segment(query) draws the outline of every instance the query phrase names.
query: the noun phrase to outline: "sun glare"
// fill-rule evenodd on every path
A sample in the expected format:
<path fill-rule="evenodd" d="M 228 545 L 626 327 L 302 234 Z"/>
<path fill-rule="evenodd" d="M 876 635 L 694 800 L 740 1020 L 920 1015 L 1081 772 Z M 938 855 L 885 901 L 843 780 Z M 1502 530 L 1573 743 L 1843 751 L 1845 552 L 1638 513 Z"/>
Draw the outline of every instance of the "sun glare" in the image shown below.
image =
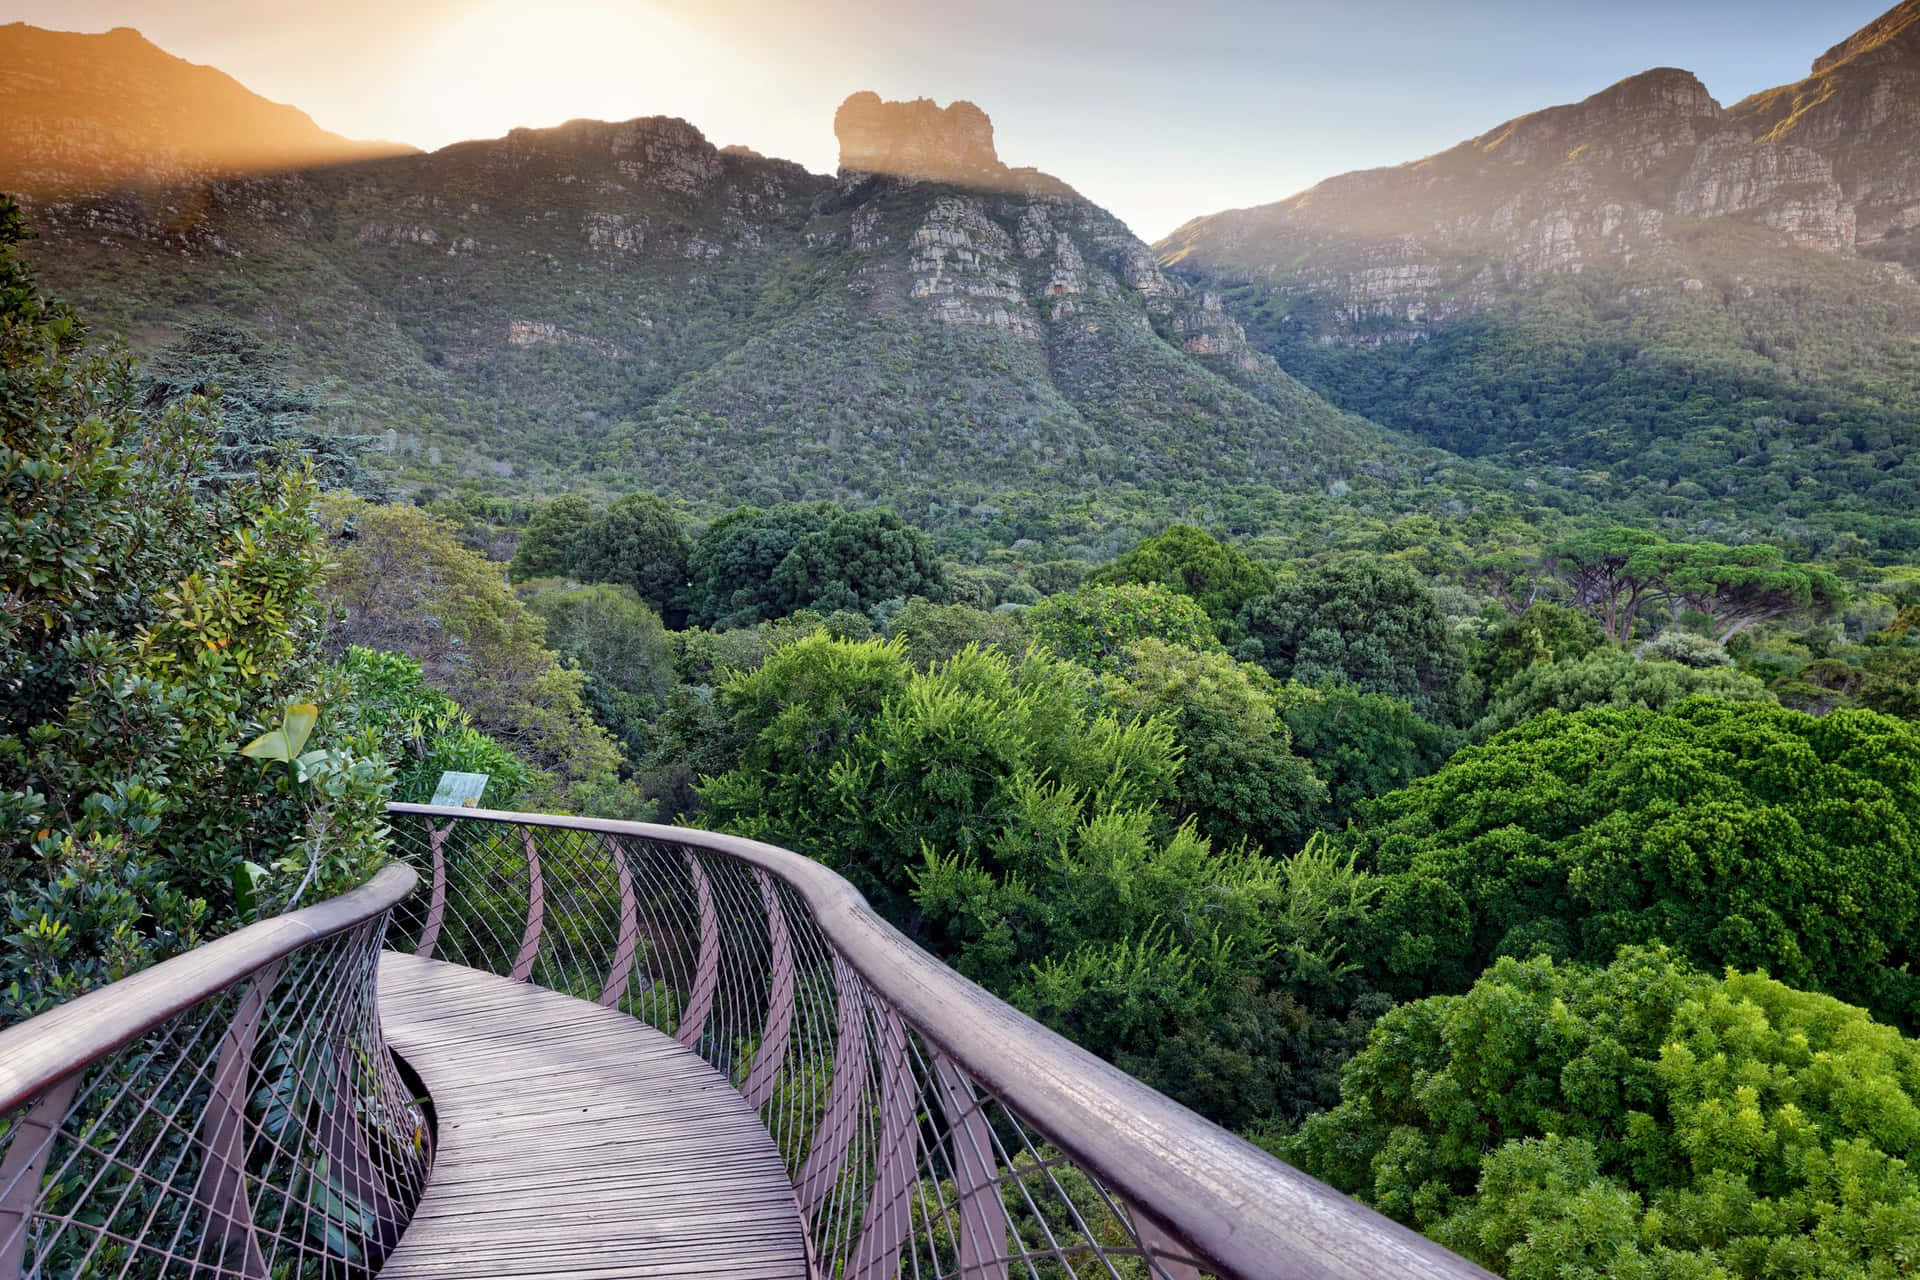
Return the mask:
<path fill-rule="evenodd" d="M 711 40 L 643 4 L 613 0 L 561 0 L 534 5 L 507 0 L 492 0 L 472 8 L 450 24 L 424 55 L 416 82 L 425 144 L 432 147 L 467 138 L 498 136 L 517 126 L 546 126 L 581 117 L 615 120 L 650 114 L 689 115 L 707 96 L 711 83 L 724 77 L 724 53 Z"/>

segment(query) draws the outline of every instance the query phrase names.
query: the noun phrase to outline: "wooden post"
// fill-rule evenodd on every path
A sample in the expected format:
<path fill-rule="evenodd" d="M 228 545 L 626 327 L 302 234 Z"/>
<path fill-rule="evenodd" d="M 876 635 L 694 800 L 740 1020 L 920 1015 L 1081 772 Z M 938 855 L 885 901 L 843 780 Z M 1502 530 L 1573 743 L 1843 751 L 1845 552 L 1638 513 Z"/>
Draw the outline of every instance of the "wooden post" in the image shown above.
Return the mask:
<path fill-rule="evenodd" d="M 683 848 L 682 855 L 694 885 L 699 917 L 699 938 L 695 977 L 675 1038 L 684 1046 L 693 1047 L 701 1037 L 714 1003 L 719 976 L 720 948 L 719 923 L 710 881 L 696 854 Z"/>
<path fill-rule="evenodd" d="M 952 1154 L 951 1169 L 959 1202 L 958 1266 L 961 1280 L 1005 1280 L 1008 1275 L 1007 1249 L 1009 1221 L 996 1176 L 998 1168 L 990 1122 L 964 1073 L 944 1054 L 936 1052 L 934 1059 L 941 1109 L 947 1123 Z"/>
<path fill-rule="evenodd" d="M 767 1017 L 758 1052 L 740 1091 L 755 1109 L 764 1104 L 772 1094 L 774 1081 L 784 1061 L 791 1033 L 795 1006 L 795 970 L 792 946 L 785 915 L 771 878 L 764 869 L 754 868 L 766 914 L 772 955 Z"/>
<path fill-rule="evenodd" d="M 278 976 L 278 960 L 257 971 L 243 990 L 239 1005 L 223 1036 L 214 1071 L 212 1087 L 200 1127 L 203 1161 L 193 1198 L 206 1215 L 206 1226 L 199 1252 L 223 1271 L 252 1280 L 267 1280 L 267 1266 L 259 1244 L 246 1187 L 247 1146 L 245 1112 L 253 1081 L 252 1058 L 266 1001 Z"/>
<path fill-rule="evenodd" d="M 518 952 L 510 976 L 515 981 L 530 981 L 543 931 L 545 899 L 543 874 L 536 841 L 531 827 L 522 827 L 523 843 L 529 878 L 529 900 L 527 920 Z"/>
<path fill-rule="evenodd" d="M 15 1123 L 0 1169 L 0 1280 L 19 1280 L 23 1273 L 28 1228 L 55 1138 L 61 1128 L 84 1073 L 76 1070 L 47 1088 Z"/>

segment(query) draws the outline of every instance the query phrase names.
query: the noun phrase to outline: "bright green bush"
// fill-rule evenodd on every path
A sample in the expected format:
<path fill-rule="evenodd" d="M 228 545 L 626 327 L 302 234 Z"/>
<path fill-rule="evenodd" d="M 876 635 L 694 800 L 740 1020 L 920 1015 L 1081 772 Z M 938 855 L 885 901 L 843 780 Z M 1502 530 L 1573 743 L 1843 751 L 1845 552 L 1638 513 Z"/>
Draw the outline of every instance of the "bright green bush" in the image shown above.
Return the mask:
<path fill-rule="evenodd" d="M 1831 997 L 1797 991 L 1757 973 L 1699 976 L 1666 950 L 1626 950 L 1607 968 L 1503 958 L 1464 995 L 1427 998 L 1389 1012 L 1342 1074 L 1341 1105 L 1309 1120 L 1284 1150 L 1303 1167 L 1513 1280 L 1560 1280 L 1564 1277 L 1684 1277 L 1714 1280 L 1807 1276 L 1869 1279 L 1911 1272 L 1920 1223 L 1920 1044 Z"/>
<path fill-rule="evenodd" d="M 1097 672 L 1116 672 L 1128 645 L 1148 637 L 1199 651 L 1220 650 L 1212 620 L 1194 599 L 1160 583 L 1113 585 L 1086 585 L 1071 593 L 1050 597 L 1031 609 L 1027 616 L 1034 640 L 1060 656 Z"/>
<path fill-rule="evenodd" d="M 1383 693 L 1408 700 L 1425 718 L 1451 724 L 1474 700 L 1463 654 L 1430 590 L 1406 566 L 1373 558 L 1351 558 L 1312 568 L 1244 606 L 1238 622 L 1248 638 L 1248 652 L 1277 677 L 1307 684 L 1350 683 L 1365 692 Z"/>
<path fill-rule="evenodd" d="M 358 729 L 371 734 L 382 755 L 394 765 L 393 800 L 421 804 L 431 800 L 443 771 L 485 773 L 489 779 L 480 801 L 484 807 L 511 810 L 533 781 L 533 772 L 522 759 L 472 725 L 471 717 L 447 695 L 426 685 L 420 663 L 401 655 L 353 646 L 340 658 L 339 667 L 351 691 L 350 702 L 344 710 Z"/>
<path fill-rule="evenodd" d="M 1436 774 L 1376 802 L 1354 846 L 1386 883 L 1368 947 L 1376 980 L 1406 997 L 1463 990 L 1499 955 L 1551 954 L 1600 962 L 1624 944 L 1662 941 L 1703 968 L 1765 969 L 1785 981 L 1863 1005 L 1897 1026 L 1920 1027 L 1920 978 L 1914 971 L 1920 931 L 1920 729 L 1864 710 L 1817 718 L 1766 703 L 1696 698 L 1659 713 L 1642 709 L 1549 713 L 1457 755 Z"/>

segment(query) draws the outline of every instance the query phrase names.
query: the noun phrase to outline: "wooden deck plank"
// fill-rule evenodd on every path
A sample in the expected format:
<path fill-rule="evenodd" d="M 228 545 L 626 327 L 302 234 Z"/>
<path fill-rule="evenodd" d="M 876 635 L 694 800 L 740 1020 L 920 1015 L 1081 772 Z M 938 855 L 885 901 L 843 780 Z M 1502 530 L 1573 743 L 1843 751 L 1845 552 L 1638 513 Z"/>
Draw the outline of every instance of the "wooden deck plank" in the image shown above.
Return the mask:
<path fill-rule="evenodd" d="M 717 1071 L 671 1038 L 615 1010 L 486 973 L 408 955 L 386 953 L 380 969 L 380 1010 L 388 1043 L 420 1075 L 437 1108 L 439 1141 L 433 1171 L 412 1222 L 380 1273 L 384 1280 L 649 1280 L 667 1277 L 805 1278 L 806 1251 L 793 1190 L 776 1150 L 753 1110 Z"/>

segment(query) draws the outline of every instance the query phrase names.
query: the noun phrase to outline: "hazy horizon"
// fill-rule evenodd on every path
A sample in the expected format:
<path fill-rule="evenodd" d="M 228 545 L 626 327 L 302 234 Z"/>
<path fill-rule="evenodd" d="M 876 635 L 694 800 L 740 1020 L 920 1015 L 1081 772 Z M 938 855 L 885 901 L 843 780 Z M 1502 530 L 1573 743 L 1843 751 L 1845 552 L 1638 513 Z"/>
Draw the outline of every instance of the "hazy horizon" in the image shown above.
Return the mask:
<path fill-rule="evenodd" d="M 1391 0 L 1366 5 L 1212 0 L 1174 10 L 1136 0 L 1025 6 L 1002 0 L 943 6 L 870 0 L 657 0 L 563 0 L 534 9 L 504 0 L 423 0 L 396 12 L 366 0 L 294 0 L 270 12 L 231 0 L 0 0 L 0 20 L 85 32 L 130 25 L 171 54 L 219 68 L 263 96 L 298 107 L 331 132 L 432 148 L 576 118 L 685 117 L 718 145 L 739 144 L 829 173 L 837 161 L 831 114 L 848 93 L 869 88 L 888 98 L 971 99 L 992 116 L 1001 159 L 1059 175 L 1151 241 L 1193 216 L 1281 199 L 1342 171 L 1404 162 L 1440 150 L 1517 114 L 1580 98 L 1655 65 L 1694 70 L 1723 104 L 1805 75 L 1811 60 L 1889 7 L 1880 0 L 1852 0 L 1818 12 L 1778 1 L 1683 0 L 1551 7 L 1501 0 L 1444 8 Z"/>

